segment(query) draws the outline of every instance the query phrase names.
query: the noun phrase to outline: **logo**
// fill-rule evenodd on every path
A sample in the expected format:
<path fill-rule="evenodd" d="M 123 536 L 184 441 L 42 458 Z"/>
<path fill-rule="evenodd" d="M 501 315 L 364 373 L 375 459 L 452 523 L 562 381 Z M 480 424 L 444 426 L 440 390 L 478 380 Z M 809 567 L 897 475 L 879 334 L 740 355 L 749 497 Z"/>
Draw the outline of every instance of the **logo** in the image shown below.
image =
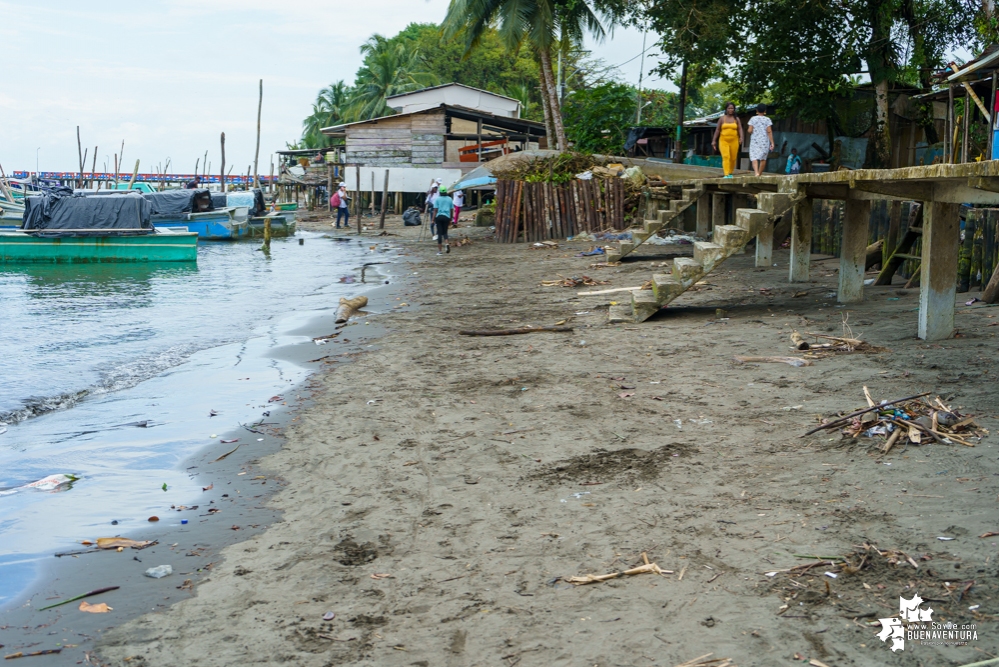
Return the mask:
<path fill-rule="evenodd" d="M 892 641 L 890 648 L 892 652 L 905 651 L 905 641 L 917 642 L 923 645 L 966 645 L 971 641 L 977 641 L 977 626 L 973 624 L 959 625 L 953 622 L 937 623 L 932 620 L 933 609 L 928 607 L 924 610 L 921 606 L 924 601 L 917 593 L 911 599 L 899 598 L 899 616 L 879 619 L 883 629 L 876 635 L 882 642 Z"/>

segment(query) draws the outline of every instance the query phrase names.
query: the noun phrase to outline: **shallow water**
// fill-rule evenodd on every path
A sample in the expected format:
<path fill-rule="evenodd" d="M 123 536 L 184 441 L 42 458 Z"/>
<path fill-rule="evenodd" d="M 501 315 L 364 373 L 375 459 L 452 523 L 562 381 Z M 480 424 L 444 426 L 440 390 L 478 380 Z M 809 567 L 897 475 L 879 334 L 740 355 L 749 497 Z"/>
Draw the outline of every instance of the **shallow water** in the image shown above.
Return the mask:
<path fill-rule="evenodd" d="M 367 243 L 335 241 L 317 234 L 299 233 L 298 238 L 273 240 L 269 259 L 252 243 L 200 245 L 198 266 L 154 265 L 0 266 L 0 422 L 10 423 L 0 437 L 0 492 L 59 472 L 81 477 L 65 492 L 20 491 L 0 496 L 0 606 L 31 583 L 40 560 L 89 538 L 127 532 L 169 504 L 188 503 L 201 489 L 179 465 L 186 457 L 218 439 L 209 438 L 258 418 L 268 399 L 303 379 L 308 370 L 268 354 L 276 347 L 306 339 L 293 333 L 320 311 L 335 307 L 340 296 L 357 293 L 363 285 L 339 283 L 340 276 L 356 275 L 362 262 L 384 260 L 371 257 Z M 149 420 L 146 428 L 127 425 Z"/>

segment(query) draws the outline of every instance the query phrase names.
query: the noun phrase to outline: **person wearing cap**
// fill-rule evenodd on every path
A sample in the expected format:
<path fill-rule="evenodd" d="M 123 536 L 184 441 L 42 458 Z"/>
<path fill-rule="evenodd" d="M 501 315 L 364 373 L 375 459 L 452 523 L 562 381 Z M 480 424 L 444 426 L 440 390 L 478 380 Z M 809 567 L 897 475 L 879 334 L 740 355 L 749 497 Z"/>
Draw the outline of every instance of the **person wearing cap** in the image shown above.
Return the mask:
<path fill-rule="evenodd" d="M 448 230 L 453 212 L 454 206 L 453 200 L 447 193 L 447 188 L 442 186 L 439 190 L 434 205 L 434 220 L 436 227 L 436 237 L 438 245 L 438 256 L 445 252 L 450 253 L 450 246 L 448 242 Z"/>
<path fill-rule="evenodd" d="M 452 218 L 452 225 L 457 226 L 457 225 L 461 210 L 464 204 L 464 194 L 462 190 L 458 190 L 453 194 L 454 212 Z"/>
<path fill-rule="evenodd" d="M 340 228 L 340 222 L 343 217 L 345 228 L 349 228 L 349 198 L 347 195 L 346 184 L 341 182 L 337 191 L 331 196 L 330 200 L 331 214 L 332 210 L 336 210 L 336 217 L 335 228 Z"/>

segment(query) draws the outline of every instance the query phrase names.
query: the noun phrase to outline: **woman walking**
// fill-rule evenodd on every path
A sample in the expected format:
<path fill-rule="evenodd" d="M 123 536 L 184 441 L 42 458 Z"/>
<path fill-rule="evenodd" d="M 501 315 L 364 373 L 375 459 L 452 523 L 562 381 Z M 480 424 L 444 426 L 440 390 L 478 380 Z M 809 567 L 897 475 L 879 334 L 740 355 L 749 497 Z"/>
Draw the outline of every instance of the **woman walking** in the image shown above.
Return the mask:
<path fill-rule="evenodd" d="M 757 106 L 757 115 L 748 121 L 748 131 L 750 135 L 750 145 L 749 149 L 750 159 L 756 176 L 760 176 L 765 169 L 768 153 L 774 150 L 774 145 L 772 133 L 772 122 L 766 115 L 767 105 L 760 102 Z"/>
<path fill-rule="evenodd" d="M 744 136 L 742 124 L 736 113 L 735 103 L 730 102 L 725 105 L 725 113 L 719 118 L 712 141 L 712 148 L 721 152 L 724 177 L 731 178 L 737 161 L 739 146 L 744 144 Z"/>

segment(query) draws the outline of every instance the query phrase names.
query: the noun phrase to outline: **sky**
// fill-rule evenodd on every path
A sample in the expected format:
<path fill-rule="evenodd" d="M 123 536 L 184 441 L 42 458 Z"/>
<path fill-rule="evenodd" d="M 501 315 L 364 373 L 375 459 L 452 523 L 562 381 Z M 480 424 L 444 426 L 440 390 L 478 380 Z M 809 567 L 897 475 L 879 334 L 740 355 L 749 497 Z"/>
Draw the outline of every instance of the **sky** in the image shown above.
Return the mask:
<path fill-rule="evenodd" d="M 368 0 L 360 4 L 314 0 L 187 0 L 85 3 L 39 0 L 28 5 L 0 0 L 0 16 L 17 18 L 0 22 L 0 59 L 5 65 L 5 84 L 0 89 L 0 164 L 7 173 L 18 170 L 41 171 L 75 171 L 79 168 L 76 129 L 79 125 L 82 145 L 88 152 L 86 171 L 90 171 L 96 145 L 97 171 L 113 170 L 113 156 L 124 146 L 122 171 L 130 172 L 139 158 L 141 172 L 160 171 L 170 160 L 171 173 L 191 173 L 207 151 L 211 172 L 219 173 L 221 132 L 226 132 L 226 171 L 246 173 L 254 157 L 259 80 L 264 86 L 259 173 L 269 173 L 272 152 L 296 140 L 318 90 L 339 78 L 351 82 L 361 62 L 358 47 L 374 32 L 391 36 L 412 22 L 441 22 L 449 0 Z M 635 84 L 639 77 L 643 35 L 634 29 L 617 29 L 604 43 L 585 45 L 609 65 L 621 64 L 621 78 Z M 656 60 L 646 57 L 644 87 L 670 88 L 668 83 L 647 75 Z"/>

